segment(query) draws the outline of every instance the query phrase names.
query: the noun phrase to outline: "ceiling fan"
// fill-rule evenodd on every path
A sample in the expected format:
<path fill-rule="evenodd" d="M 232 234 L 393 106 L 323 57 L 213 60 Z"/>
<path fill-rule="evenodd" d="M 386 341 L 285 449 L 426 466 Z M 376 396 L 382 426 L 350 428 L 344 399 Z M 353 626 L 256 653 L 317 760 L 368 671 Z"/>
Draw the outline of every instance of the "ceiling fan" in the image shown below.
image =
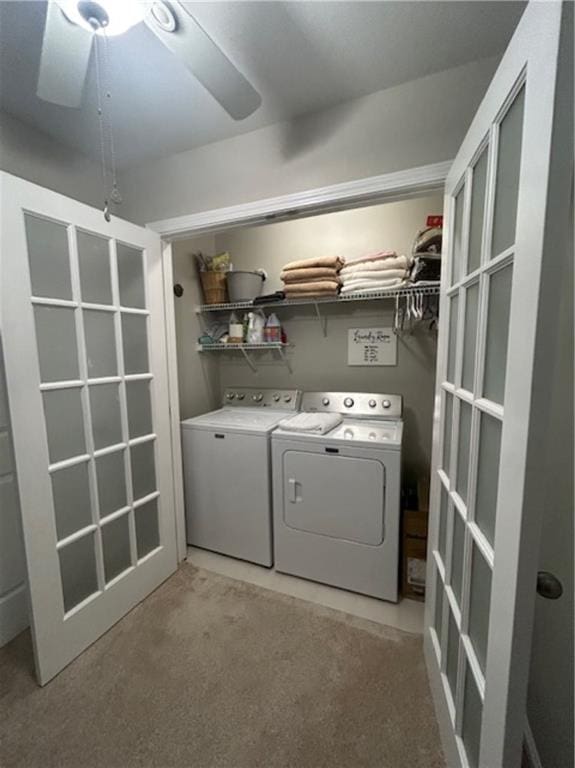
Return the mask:
<path fill-rule="evenodd" d="M 37 94 L 41 99 L 66 107 L 80 107 L 92 47 L 95 35 L 113 36 L 122 34 L 138 23 L 144 22 L 157 37 L 204 86 L 233 119 L 242 120 L 254 112 L 261 104 L 261 96 L 238 70 L 190 13 L 184 4 L 176 1 L 104 0 L 93 1 L 71 0 L 49 0 L 45 25 L 37 89 Z"/>

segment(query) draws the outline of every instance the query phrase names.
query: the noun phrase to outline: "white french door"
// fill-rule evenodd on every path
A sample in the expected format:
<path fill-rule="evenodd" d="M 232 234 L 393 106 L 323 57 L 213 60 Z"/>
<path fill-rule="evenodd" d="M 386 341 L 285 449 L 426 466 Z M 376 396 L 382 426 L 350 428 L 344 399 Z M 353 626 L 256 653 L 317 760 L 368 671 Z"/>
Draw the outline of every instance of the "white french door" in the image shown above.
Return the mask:
<path fill-rule="evenodd" d="M 160 237 L 156 233 L 118 219 L 106 222 L 102 212 L 8 174 L 1 174 L 1 323 L 31 601 L 31 618 L 38 679 L 43 685 L 175 570 L 176 554 Z"/>
<path fill-rule="evenodd" d="M 556 77 L 562 7 L 560 3 L 529 3 L 449 173 L 446 185 L 446 258 L 442 278 L 441 316 L 434 433 L 432 489 L 425 638 L 426 659 L 450 767 L 514 768 L 520 766 L 541 508 L 533 490 L 534 422 L 544 418 L 546 402 L 534 402 L 533 390 L 540 305 L 541 277 L 545 254 Z"/>

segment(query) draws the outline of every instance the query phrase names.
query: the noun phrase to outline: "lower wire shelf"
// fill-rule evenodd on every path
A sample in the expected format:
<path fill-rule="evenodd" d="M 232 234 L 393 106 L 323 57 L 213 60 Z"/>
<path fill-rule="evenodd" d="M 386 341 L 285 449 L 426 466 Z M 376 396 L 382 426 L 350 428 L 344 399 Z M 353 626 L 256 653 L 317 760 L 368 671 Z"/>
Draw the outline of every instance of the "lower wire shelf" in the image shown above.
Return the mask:
<path fill-rule="evenodd" d="M 242 352 L 247 363 L 252 370 L 257 373 L 257 368 L 255 364 L 248 353 L 251 351 L 277 351 L 279 354 L 284 364 L 291 374 L 292 369 L 288 358 L 285 353 L 285 350 L 293 345 L 281 342 L 245 343 L 199 343 L 195 346 L 198 352 L 221 352 L 238 351 Z"/>

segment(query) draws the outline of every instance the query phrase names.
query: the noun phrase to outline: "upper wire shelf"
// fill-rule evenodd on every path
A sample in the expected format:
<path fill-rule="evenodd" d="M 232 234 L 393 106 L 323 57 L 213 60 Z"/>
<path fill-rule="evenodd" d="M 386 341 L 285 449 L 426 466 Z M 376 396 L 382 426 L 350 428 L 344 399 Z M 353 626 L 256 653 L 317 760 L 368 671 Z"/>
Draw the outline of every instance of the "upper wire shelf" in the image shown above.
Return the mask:
<path fill-rule="evenodd" d="M 196 311 L 202 313 L 220 311 L 230 311 L 248 309 L 256 309 L 267 307 L 313 306 L 320 304 L 339 304 L 353 302 L 395 298 L 417 294 L 422 295 L 438 295 L 440 291 L 440 282 L 418 286 L 415 282 L 412 286 L 383 290 L 376 292 L 359 292 L 352 295 L 340 295 L 336 297 L 296 299 L 287 299 L 255 304 L 251 301 L 221 303 L 217 304 L 204 304 L 197 306 Z"/>

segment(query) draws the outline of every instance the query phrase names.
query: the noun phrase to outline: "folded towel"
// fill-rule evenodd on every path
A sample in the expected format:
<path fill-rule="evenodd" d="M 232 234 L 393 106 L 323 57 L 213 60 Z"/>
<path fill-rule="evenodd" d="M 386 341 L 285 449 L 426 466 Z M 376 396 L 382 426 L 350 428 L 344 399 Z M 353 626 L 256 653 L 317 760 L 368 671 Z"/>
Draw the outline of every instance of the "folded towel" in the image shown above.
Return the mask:
<path fill-rule="evenodd" d="M 336 293 L 339 287 L 339 283 L 335 281 L 326 281 L 322 282 L 318 281 L 308 281 L 310 282 L 290 283 L 286 284 L 284 288 L 286 295 L 314 292 L 321 293 Z"/>
<path fill-rule="evenodd" d="M 402 279 L 390 279 L 392 280 L 370 281 L 360 281 L 362 283 L 349 286 L 343 286 L 341 290 L 341 296 L 348 295 L 354 293 L 373 293 L 388 289 L 401 287 L 401 286 L 406 284 L 406 281 Z"/>
<path fill-rule="evenodd" d="M 333 268 L 318 267 L 318 268 L 295 269 L 281 272 L 280 277 L 283 282 L 288 283 L 303 280 L 314 280 L 322 278 L 335 279 L 339 272 Z"/>
<path fill-rule="evenodd" d="M 337 256 L 328 256 L 324 257 L 313 258 L 291 262 L 287 264 L 283 267 L 283 271 L 297 269 L 321 267 L 327 267 L 338 270 L 345 264 L 345 260 L 341 257 Z"/>
<path fill-rule="evenodd" d="M 352 263 L 347 262 L 345 267 L 340 272 L 341 277 L 353 274 L 359 271 L 363 272 L 370 271 L 376 271 L 384 269 L 407 269 L 411 267 L 413 259 L 402 255 L 394 257 L 387 257 L 366 262 Z"/>
<path fill-rule="evenodd" d="M 338 285 L 342 285 L 342 281 L 337 275 L 330 277 L 322 277 L 303 279 L 288 282 L 284 283 L 284 289 L 288 290 L 292 287 L 304 284 L 315 283 L 335 283 Z"/>
<path fill-rule="evenodd" d="M 382 251 L 371 254 L 365 256 L 352 259 L 346 259 L 345 264 L 346 267 L 362 263 L 368 263 L 374 261 L 384 260 L 390 258 L 395 258 L 399 255 L 394 251 Z"/>
<path fill-rule="evenodd" d="M 368 280 L 375 281 L 409 277 L 411 271 L 404 269 L 393 269 L 389 270 L 374 270 L 366 272 L 357 272 L 343 277 L 343 285 L 349 285 L 359 281 L 364 282 Z"/>
<path fill-rule="evenodd" d="M 337 413 L 310 413 L 302 412 L 295 416 L 280 421 L 278 426 L 283 430 L 294 432 L 303 433 L 325 434 L 340 424 L 343 420 L 342 416 Z"/>

